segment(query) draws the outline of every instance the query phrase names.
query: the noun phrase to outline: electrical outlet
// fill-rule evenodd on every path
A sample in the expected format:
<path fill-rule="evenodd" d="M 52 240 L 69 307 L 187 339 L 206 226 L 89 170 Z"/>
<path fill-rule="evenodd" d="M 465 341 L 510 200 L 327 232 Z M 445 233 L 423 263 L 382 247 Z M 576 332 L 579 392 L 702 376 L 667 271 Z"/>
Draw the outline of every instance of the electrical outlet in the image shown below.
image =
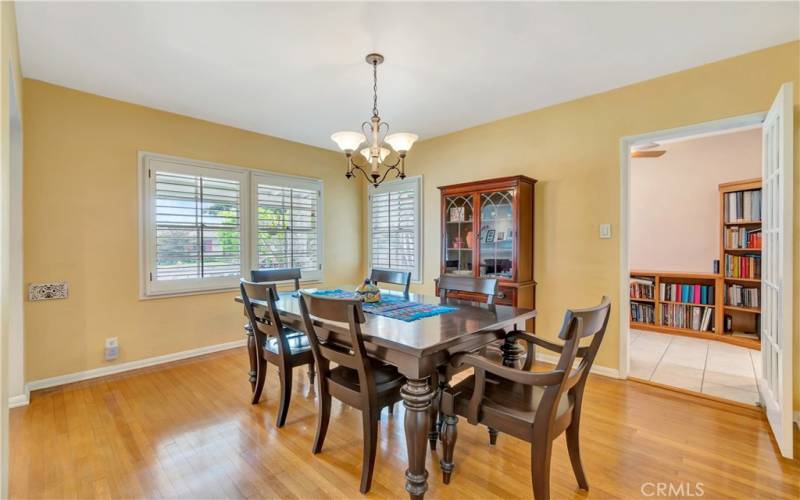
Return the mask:
<path fill-rule="evenodd" d="M 107 338 L 105 342 L 105 361 L 111 361 L 117 358 L 119 354 L 119 346 L 117 337 L 113 337 L 111 338 Z"/>
<path fill-rule="evenodd" d="M 607 224 L 600 224 L 599 229 L 599 235 L 601 239 L 611 239 L 611 224 L 605 223 Z"/>

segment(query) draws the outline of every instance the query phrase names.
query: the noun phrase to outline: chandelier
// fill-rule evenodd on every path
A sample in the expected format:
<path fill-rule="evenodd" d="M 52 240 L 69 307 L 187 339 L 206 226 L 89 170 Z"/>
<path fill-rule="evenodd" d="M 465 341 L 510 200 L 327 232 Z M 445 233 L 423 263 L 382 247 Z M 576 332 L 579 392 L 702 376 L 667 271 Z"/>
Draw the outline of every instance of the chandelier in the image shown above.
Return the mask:
<path fill-rule="evenodd" d="M 418 137 L 415 133 L 394 133 L 388 136 L 389 124 L 381 121 L 377 106 L 377 66 L 385 60 L 381 54 L 374 53 L 366 55 L 366 62 L 372 66 L 373 74 L 373 107 L 371 119 L 362 123 L 362 132 L 342 131 L 332 134 L 331 138 L 345 154 L 347 158 L 347 171 L 345 176 L 349 179 L 355 176 L 354 172 L 359 171 L 374 187 L 378 187 L 386 178 L 389 173 L 394 171 L 396 178 L 402 179 L 406 177 L 404 165 L 404 158 Z M 369 136 L 369 144 L 358 152 L 368 163 L 360 166 L 356 161 L 357 155 L 353 155 L 366 140 Z M 396 153 L 396 160 L 392 163 L 386 161 L 392 152 Z"/>

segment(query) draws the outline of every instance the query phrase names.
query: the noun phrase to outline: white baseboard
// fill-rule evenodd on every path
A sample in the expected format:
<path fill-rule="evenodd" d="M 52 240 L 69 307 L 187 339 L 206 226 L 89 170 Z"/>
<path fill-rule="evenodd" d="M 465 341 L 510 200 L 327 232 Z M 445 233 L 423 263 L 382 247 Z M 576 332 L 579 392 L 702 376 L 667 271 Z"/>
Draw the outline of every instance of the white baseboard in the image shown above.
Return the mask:
<path fill-rule="evenodd" d="M 241 347 L 246 345 L 246 339 L 207 346 L 149 358 L 122 363 L 54 377 L 32 381 L 26 384 L 26 392 L 72 383 L 152 366 L 194 357 L 229 349 Z M 19 396 L 12 398 L 18 402 L 17 407 L 28 403 L 28 398 L 16 400 Z M 8 401 L 10 407 L 12 402 Z"/>
<path fill-rule="evenodd" d="M 8 404 L 9 408 L 14 408 L 29 405 L 29 392 L 27 389 L 24 394 L 9 397 Z"/>
<path fill-rule="evenodd" d="M 619 379 L 620 377 L 619 370 L 614 368 L 593 364 L 589 372 L 598 375 Z M 555 365 L 559 361 L 559 356 L 551 354 L 542 353 L 537 349 L 536 356 L 536 360 L 539 361 Z M 575 363 L 580 363 L 577 359 Z"/>

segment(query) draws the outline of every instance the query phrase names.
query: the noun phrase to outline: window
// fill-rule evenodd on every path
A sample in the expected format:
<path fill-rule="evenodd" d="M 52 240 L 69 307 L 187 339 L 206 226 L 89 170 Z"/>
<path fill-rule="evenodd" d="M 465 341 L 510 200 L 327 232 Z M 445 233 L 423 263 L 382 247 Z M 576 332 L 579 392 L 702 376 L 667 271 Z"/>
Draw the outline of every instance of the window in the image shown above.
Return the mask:
<path fill-rule="evenodd" d="M 255 253 L 258 268 L 301 268 L 304 279 L 321 279 L 321 248 L 320 227 L 318 215 L 321 202 L 321 186 L 319 181 L 289 178 L 285 176 L 262 174 L 253 174 L 257 215 L 255 229 L 257 236 Z"/>
<path fill-rule="evenodd" d="M 422 281 L 421 264 L 421 202 L 420 198 L 421 188 L 421 177 L 414 177 L 397 181 L 387 182 L 376 188 L 370 188 L 369 222 L 370 238 L 370 267 L 375 269 L 411 272 L 413 281 Z"/>
<path fill-rule="evenodd" d="M 321 224 L 317 216 L 322 200 L 322 181 L 249 170 L 150 154 L 142 154 L 142 296 L 153 296 L 232 288 L 254 267 L 301 267 L 304 281 L 322 279 Z"/>

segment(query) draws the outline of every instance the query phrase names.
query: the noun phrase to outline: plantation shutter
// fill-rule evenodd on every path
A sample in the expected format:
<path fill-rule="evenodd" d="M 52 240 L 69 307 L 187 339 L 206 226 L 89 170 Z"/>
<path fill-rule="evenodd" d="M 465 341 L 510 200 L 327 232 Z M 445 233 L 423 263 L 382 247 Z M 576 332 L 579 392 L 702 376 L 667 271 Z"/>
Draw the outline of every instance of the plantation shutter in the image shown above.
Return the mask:
<path fill-rule="evenodd" d="M 150 281 L 195 280 L 231 277 L 237 278 L 241 275 L 242 253 L 241 201 L 242 187 L 240 180 L 214 177 L 211 171 L 209 175 L 182 173 L 165 170 L 151 170 L 150 176 L 154 178 L 155 265 L 150 277 Z"/>
<path fill-rule="evenodd" d="M 300 268 L 304 279 L 319 279 L 321 273 L 319 212 L 321 192 L 321 186 L 315 181 L 298 181 L 290 184 L 295 185 L 277 185 L 276 179 L 266 179 L 256 182 L 257 217 L 256 222 L 257 242 L 256 246 L 257 264 L 259 268 Z M 301 187 L 295 187 L 298 183 Z"/>
<path fill-rule="evenodd" d="M 370 198 L 371 267 L 376 269 L 411 272 L 414 279 L 418 279 L 419 252 L 418 231 L 419 224 L 418 215 L 419 191 L 417 182 L 399 182 L 394 186 L 390 185 L 374 190 Z"/>

